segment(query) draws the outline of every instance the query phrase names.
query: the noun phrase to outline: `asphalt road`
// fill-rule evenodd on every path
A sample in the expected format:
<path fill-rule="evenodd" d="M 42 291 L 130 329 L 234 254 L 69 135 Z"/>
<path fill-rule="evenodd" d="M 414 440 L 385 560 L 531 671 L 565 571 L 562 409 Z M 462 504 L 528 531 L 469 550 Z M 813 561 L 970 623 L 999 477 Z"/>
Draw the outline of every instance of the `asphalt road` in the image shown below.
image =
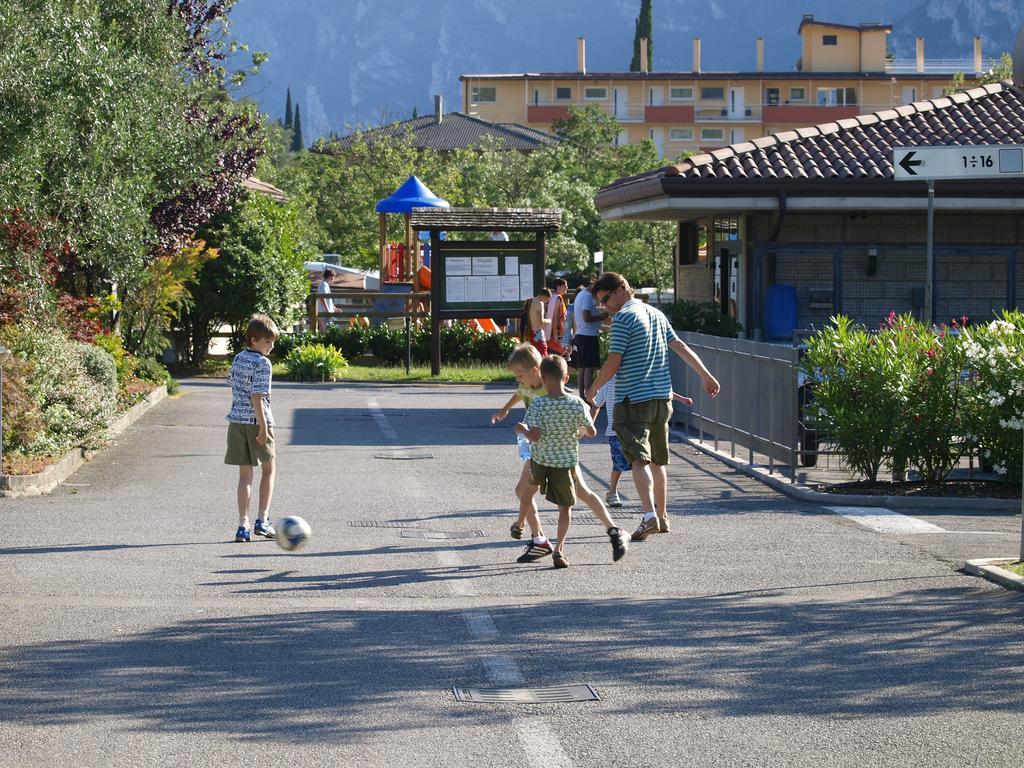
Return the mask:
<path fill-rule="evenodd" d="M 492 429 L 487 418 L 508 398 L 509 387 L 275 384 L 279 469 L 274 515 L 299 514 L 311 522 L 315 536 L 307 550 L 289 555 L 267 540 L 235 545 L 234 470 L 221 464 L 229 395 L 223 382 L 192 380 L 48 497 L 0 501 L 0 766 L 491 766 L 1007 766 L 1021 763 L 1024 604 L 1018 596 L 960 572 L 952 535 L 881 534 L 821 507 L 797 503 L 681 444 L 670 469 L 672 532 L 635 545 L 617 565 L 599 525 L 575 525 L 568 540 L 569 570 L 513 562 L 523 544 L 508 538 L 519 466 L 510 425 Z M 537 704 L 458 703 L 451 688 L 507 688 L 591 685 L 599 701 Z M 1015 548 L 1013 519 L 942 512 L 943 528 L 989 532 L 979 547 Z M 582 450 L 584 469 L 601 492 L 610 463 L 604 443 L 588 440 Z"/>

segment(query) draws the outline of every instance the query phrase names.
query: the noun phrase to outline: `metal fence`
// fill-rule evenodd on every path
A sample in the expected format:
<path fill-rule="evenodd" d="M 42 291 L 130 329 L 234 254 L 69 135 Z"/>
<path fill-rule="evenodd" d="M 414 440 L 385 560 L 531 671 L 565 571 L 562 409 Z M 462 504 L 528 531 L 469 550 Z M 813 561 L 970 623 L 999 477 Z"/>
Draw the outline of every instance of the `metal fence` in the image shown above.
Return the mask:
<path fill-rule="evenodd" d="M 776 462 L 791 468 L 790 477 L 795 477 L 798 457 L 798 349 L 789 346 L 685 332 L 679 335 L 701 359 L 721 384 L 721 394 L 714 399 L 704 392 L 700 379 L 678 356 L 672 355 L 672 375 L 674 391 L 694 398 L 693 407 L 676 406 L 673 422 L 686 426 L 688 433 L 714 444 L 715 450 L 727 450 L 735 458 L 738 451 L 746 450 L 748 463 L 755 463 L 755 453 L 767 457 L 770 471 L 774 471 Z"/>

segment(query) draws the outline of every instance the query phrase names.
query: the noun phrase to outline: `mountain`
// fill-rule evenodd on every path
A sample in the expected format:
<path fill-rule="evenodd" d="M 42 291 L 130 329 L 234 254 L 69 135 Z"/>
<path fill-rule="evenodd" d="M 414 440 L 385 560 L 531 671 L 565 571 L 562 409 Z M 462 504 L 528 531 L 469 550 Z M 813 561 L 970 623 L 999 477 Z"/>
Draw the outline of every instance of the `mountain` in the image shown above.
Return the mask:
<path fill-rule="evenodd" d="M 304 0 L 240 0 L 231 13 L 234 36 L 253 50 L 267 51 L 270 57 L 259 75 L 248 82 L 242 95 L 251 95 L 272 118 L 282 118 L 287 86 L 300 106 L 307 140 L 332 132 L 343 134 L 358 125 L 369 125 L 411 117 L 414 106 L 421 114 L 433 110 L 433 94 L 443 94 L 447 110 L 461 110 L 460 74 L 576 70 L 576 37 L 586 37 L 588 72 L 628 70 L 639 0 Z M 798 29 L 802 13 L 812 13 L 819 20 L 850 24 L 879 20 L 894 26 L 889 45 L 897 58 L 913 58 L 915 36 L 924 35 L 927 58 L 971 58 L 973 36 L 981 34 L 986 61 L 1012 49 L 1016 31 L 1024 21 L 1022 0 L 868 0 L 862 7 L 845 0 L 811 0 L 795 6 L 786 0 L 654 0 L 654 64 L 657 71 L 689 71 L 692 66 L 692 38 L 702 38 L 702 64 L 705 71 L 754 70 L 756 38 L 763 35 L 767 70 L 790 71 L 800 55 Z"/>

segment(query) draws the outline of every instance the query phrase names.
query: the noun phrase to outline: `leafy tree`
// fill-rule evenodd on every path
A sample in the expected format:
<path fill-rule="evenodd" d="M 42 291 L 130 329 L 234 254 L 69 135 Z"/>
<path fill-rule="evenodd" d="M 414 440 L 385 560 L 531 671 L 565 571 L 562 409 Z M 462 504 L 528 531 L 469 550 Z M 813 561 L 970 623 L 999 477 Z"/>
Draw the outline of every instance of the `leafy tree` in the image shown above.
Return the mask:
<path fill-rule="evenodd" d="M 68 0 L 25 0 L 17 3 L 0 3 L 0 35 L 19 44 L 0 47 L 0 179 L 0 209 L 19 209 L 32 221 L 47 221 L 70 264 L 63 276 L 76 298 L 107 294 L 114 285 L 127 306 L 134 291 L 144 290 L 148 265 L 188 246 L 192 232 L 226 206 L 242 180 L 250 175 L 262 150 L 259 118 L 252 105 L 233 102 L 227 90 L 247 73 L 226 71 L 226 57 L 242 49 L 228 37 L 226 15 L 234 0 L 173 0 L 164 4 L 111 0 L 101 4 Z M 262 61 L 262 54 L 253 54 L 253 69 Z"/>
<path fill-rule="evenodd" d="M 301 311 L 302 300 L 309 293 L 309 284 L 303 263 L 318 256 L 307 237 L 308 224 L 303 211 L 293 203 L 282 205 L 263 195 L 247 194 L 229 211 L 219 216 L 199 233 L 203 240 L 219 251 L 217 257 L 206 261 L 188 288 L 193 300 L 183 315 L 182 325 L 191 334 L 191 360 L 198 363 L 204 357 L 213 330 L 224 323 L 232 327 L 236 346 L 240 346 L 247 322 L 254 312 L 268 313 L 283 327 L 290 325 Z"/>
<path fill-rule="evenodd" d="M 218 255 L 216 249 L 207 249 L 205 242 L 198 240 L 188 247 L 160 255 L 147 265 L 143 276 L 121 310 L 121 331 L 125 350 L 137 356 L 155 356 L 168 346 L 164 331 L 170 327 L 185 308 L 194 305 L 186 287 L 195 277 L 204 264 Z"/>
<path fill-rule="evenodd" d="M 640 39 L 647 38 L 647 70 L 653 70 L 653 35 L 652 0 L 641 0 L 641 8 L 639 17 L 635 20 L 635 31 L 633 45 L 633 54 L 630 66 L 630 71 L 641 71 L 641 54 Z"/>
<path fill-rule="evenodd" d="M 950 92 L 963 90 L 968 87 L 997 83 L 1013 78 L 1013 62 L 1011 54 L 1003 52 L 998 61 L 990 59 L 990 68 L 979 79 L 972 81 L 968 86 L 965 82 L 964 72 L 955 73 L 949 87 Z"/>
<path fill-rule="evenodd" d="M 304 142 L 301 124 L 300 109 L 297 103 L 294 110 L 293 135 L 291 149 L 292 152 L 301 152 L 304 148 Z"/>
<path fill-rule="evenodd" d="M 287 90 L 284 123 L 283 122 L 284 127 L 289 129 L 293 127 L 293 111 L 290 87 Z"/>

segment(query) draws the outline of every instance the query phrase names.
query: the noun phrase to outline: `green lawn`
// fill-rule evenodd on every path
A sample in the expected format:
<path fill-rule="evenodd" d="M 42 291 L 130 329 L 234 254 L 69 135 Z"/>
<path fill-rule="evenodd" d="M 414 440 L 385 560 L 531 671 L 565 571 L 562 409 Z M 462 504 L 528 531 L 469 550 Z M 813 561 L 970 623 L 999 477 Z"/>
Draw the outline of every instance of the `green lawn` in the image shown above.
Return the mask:
<path fill-rule="evenodd" d="M 514 382 L 514 375 L 503 365 L 465 364 L 442 365 L 440 377 L 432 377 L 429 365 L 414 365 L 407 374 L 404 367 L 391 367 L 360 365 L 351 365 L 347 368 L 340 381 L 401 382 L 405 381 L 479 383 L 488 383 L 496 381 Z M 289 379 L 284 364 L 278 363 L 273 366 L 274 378 L 284 380 Z"/>

